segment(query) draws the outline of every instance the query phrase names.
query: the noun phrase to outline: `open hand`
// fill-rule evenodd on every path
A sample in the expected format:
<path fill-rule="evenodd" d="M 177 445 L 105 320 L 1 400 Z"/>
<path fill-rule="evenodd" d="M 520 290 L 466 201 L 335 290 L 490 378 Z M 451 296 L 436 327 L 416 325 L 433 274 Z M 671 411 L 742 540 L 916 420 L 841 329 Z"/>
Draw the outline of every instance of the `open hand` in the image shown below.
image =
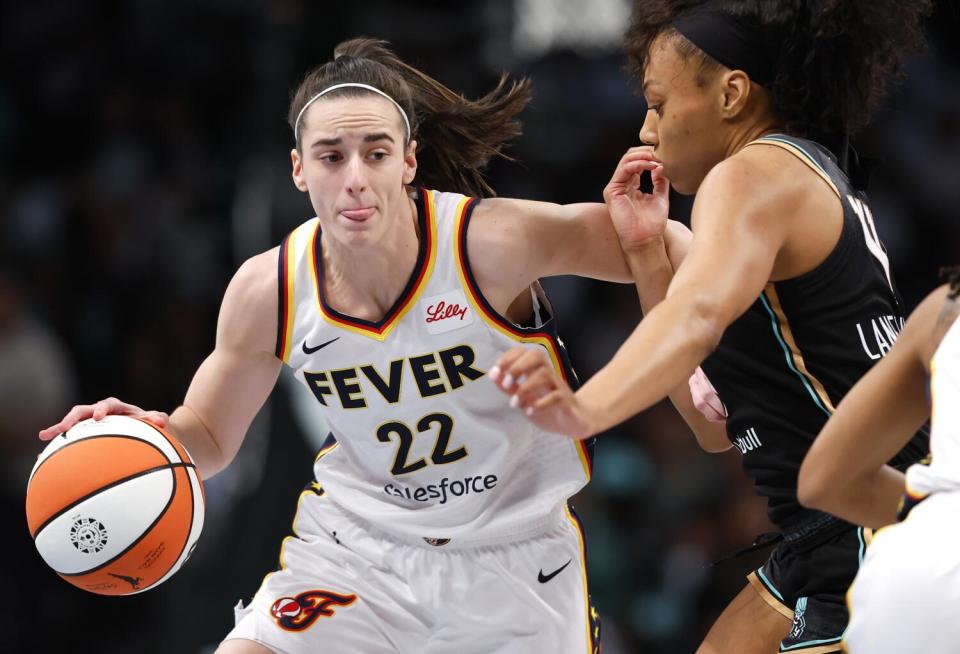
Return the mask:
<path fill-rule="evenodd" d="M 510 405 L 524 412 L 528 419 L 544 430 L 564 435 L 574 439 L 584 439 L 594 434 L 589 415 L 565 380 L 559 376 L 545 353 L 539 348 L 531 349 L 516 347 L 503 354 L 496 364 L 489 372 L 489 377 L 501 391 L 510 396 Z"/>
<path fill-rule="evenodd" d="M 146 411 L 136 406 L 125 403 L 115 398 L 111 397 L 90 405 L 77 405 L 72 408 L 61 421 L 39 432 L 39 438 L 44 441 L 49 440 L 68 430 L 81 421 L 91 418 L 99 420 L 110 414 L 126 415 L 144 420 L 162 428 L 166 426 L 169 419 L 168 414 L 157 411 Z"/>

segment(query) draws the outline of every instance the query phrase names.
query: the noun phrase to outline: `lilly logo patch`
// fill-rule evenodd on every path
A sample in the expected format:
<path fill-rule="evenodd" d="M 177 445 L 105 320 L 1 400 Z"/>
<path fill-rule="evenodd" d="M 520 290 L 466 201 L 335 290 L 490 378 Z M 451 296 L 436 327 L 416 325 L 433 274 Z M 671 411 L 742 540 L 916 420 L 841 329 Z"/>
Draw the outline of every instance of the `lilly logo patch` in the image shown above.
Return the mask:
<path fill-rule="evenodd" d="M 462 290 L 457 289 L 452 291 L 424 299 L 420 303 L 422 318 L 430 334 L 438 334 L 447 332 L 471 325 L 475 320 L 473 308 L 469 304 Z"/>

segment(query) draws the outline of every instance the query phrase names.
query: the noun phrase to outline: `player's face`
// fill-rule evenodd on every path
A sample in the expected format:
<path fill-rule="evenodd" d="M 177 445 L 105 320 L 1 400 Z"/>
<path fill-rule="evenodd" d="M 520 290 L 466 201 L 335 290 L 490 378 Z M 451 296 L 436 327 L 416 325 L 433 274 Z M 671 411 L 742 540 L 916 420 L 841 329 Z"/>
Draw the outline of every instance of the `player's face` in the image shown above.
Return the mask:
<path fill-rule="evenodd" d="M 397 217 L 409 215 L 410 202 L 404 186 L 412 182 L 416 172 L 415 141 L 404 147 L 406 129 L 397 108 L 386 99 L 376 96 L 320 99 L 308 108 L 301 124 L 301 152 L 291 151 L 294 181 L 299 189 L 308 193 L 325 235 L 349 245 L 363 245 L 379 241 Z"/>
<path fill-rule="evenodd" d="M 678 192 L 693 195 L 711 168 L 723 159 L 726 151 L 724 145 L 725 126 L 721 113 L 723 94 L 717 90 L 714 79 L 698 79 L 697 63 L 687 60 L 678 53 L 671 39 L 660 36 L 651 46 L 643 81 L 643 87 L 648 109 L 640 134 L 641 141 L 654 146 L 654 152 L 663 164 L 664 173 Z"/>

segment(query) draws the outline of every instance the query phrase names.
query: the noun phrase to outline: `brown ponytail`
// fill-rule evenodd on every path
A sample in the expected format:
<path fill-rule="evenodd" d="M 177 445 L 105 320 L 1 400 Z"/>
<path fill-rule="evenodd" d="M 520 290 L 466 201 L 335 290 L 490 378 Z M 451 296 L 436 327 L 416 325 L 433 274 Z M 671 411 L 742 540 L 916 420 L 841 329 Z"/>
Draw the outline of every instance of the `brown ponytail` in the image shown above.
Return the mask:
<path fill-rule="evenodd" d="M 494 156 L 510 160 L 502 151 L 503 146 L 521 133 L 521 125 L 517 117 L 531 99 L 529 79 L 511 80 L 504 74 L 493 91 L 472 102 L 397 57 L 383 40 L 357 38 L 343 42 L 336 47 L 333 60 L 308 73 L 292 97 L 288 117 L 291 128 L 297 131 L 295 122 L 302 107 L 316 94 L 332 85 L 349 82 L 363 83 L 379 89 L 394 99 L 405 111 L 411 124 L 412 138 L 418 142 L 418 174 L 414 182 L 445 191 L 454 191 L 479 197 L 496 195 L 483 178 L 482 170 Z M 368 95 L 372 92 L 360 88 L 348 87 L 330 92 L 331 97 Z"/>

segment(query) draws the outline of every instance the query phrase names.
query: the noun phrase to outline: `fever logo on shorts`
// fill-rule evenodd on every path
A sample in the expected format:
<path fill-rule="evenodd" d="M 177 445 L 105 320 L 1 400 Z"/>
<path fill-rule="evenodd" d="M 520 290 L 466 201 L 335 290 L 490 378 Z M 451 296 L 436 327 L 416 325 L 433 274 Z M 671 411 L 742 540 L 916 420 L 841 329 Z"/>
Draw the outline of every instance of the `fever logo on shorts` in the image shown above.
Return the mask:
<path fill-rule="evenodd" d="M 310 627 L 321 617 L 332 617 L 335 612 L 335 607 L 344 607 L 352 605 L 358 597 L 354 594 L 346 595 L 326 590 L 310 590 L 299 594 L 294 597 L 282 597 L 274 602 L 270 610 L 272 616 L 280 627 L 289 631 L 301 631 Z"/>

